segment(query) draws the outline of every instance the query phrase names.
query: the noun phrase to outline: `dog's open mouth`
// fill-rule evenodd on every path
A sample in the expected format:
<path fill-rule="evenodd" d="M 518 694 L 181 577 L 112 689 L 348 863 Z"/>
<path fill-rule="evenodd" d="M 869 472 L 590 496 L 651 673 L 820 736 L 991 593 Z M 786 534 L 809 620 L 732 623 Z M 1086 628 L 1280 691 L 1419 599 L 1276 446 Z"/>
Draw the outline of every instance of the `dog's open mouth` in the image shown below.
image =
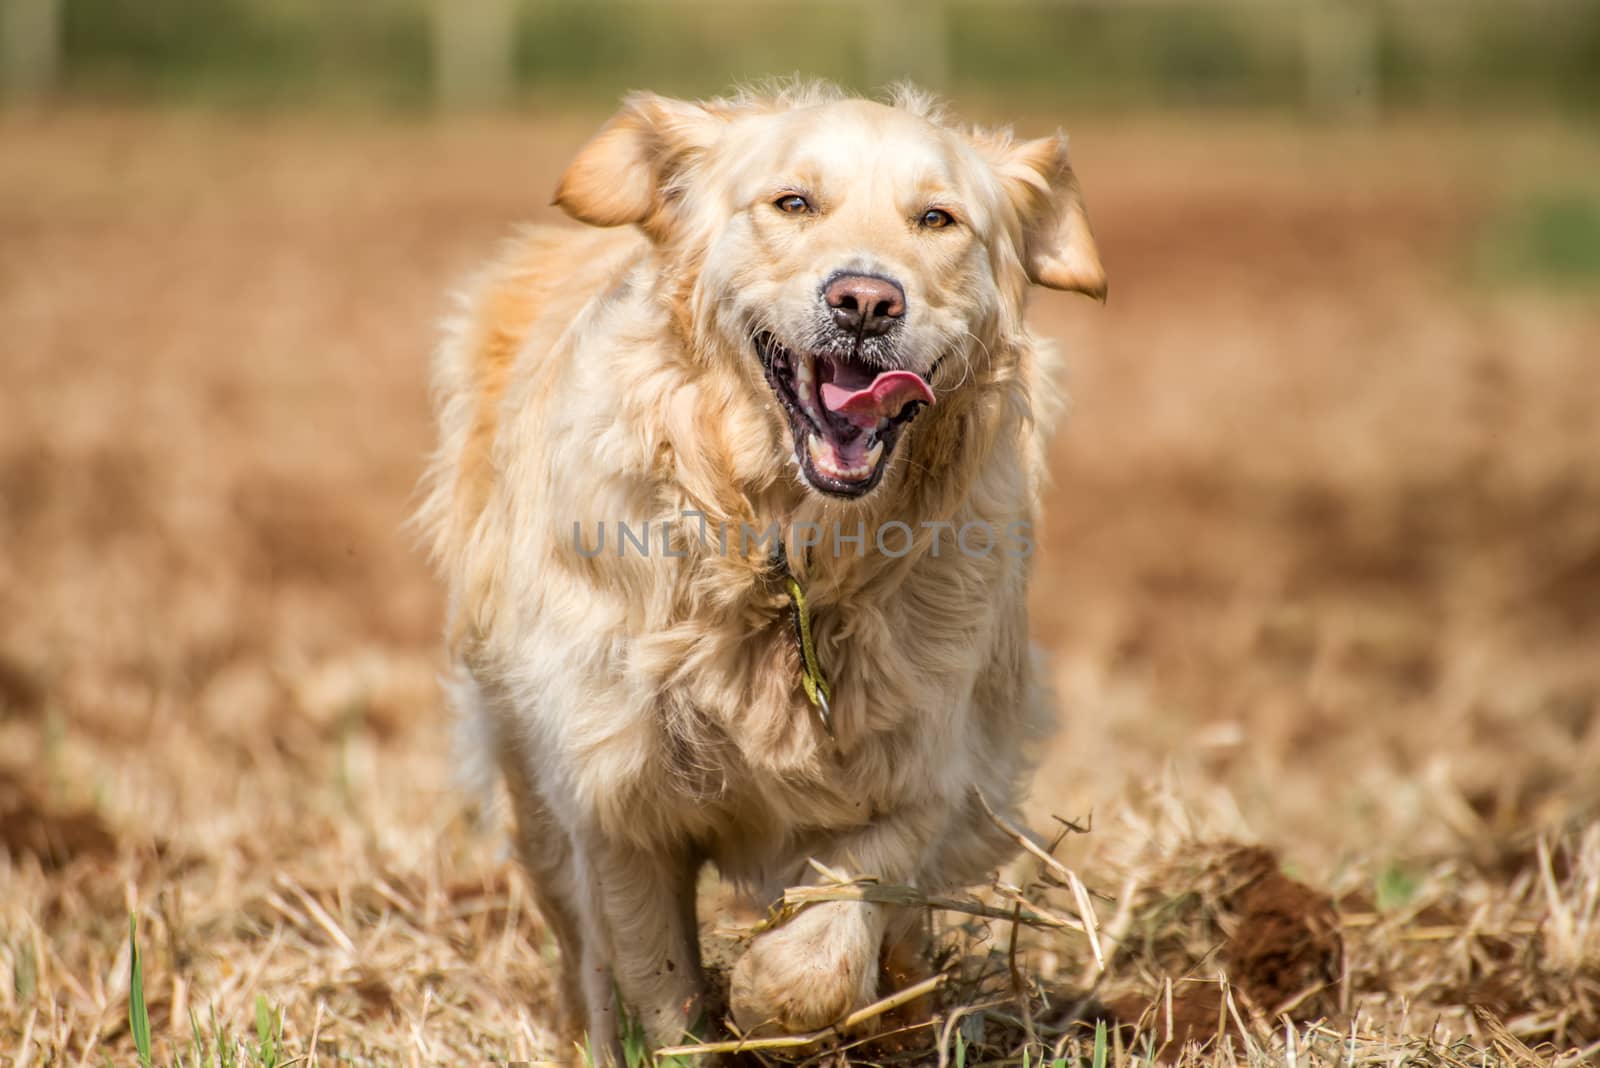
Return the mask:
<path fill-rule="evenodd" d="M 851 356 L 789 350 L 769 334 L 760 334 L 754 341 L 769 383 L 787 413 L 795 443 L 797 461 L 808 482 L 820 492 L 852 498 L 867 493 L 879 482 L 901 431 L 922 407 L 936 402 L 928 380 L 910 370 L 884 370 Z"/>

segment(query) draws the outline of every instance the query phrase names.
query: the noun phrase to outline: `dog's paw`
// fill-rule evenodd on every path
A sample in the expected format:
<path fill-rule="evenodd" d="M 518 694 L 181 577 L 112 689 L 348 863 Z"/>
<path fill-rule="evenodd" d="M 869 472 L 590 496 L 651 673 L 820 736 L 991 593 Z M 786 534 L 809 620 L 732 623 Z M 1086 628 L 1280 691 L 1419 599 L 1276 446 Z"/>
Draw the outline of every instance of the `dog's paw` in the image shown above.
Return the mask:
<path fill-rule="evenodd" d="M 877 906 L 840 902 L 811 907 L 780 928 L 759 935 L 736 964 L 730 982 L 729 1006 L 735 1021 L 744 1033 L 807 1032 L 830 1026 L 874 999 L 878 976 L 878 951 L 882 928 L 874 916 Z"/>

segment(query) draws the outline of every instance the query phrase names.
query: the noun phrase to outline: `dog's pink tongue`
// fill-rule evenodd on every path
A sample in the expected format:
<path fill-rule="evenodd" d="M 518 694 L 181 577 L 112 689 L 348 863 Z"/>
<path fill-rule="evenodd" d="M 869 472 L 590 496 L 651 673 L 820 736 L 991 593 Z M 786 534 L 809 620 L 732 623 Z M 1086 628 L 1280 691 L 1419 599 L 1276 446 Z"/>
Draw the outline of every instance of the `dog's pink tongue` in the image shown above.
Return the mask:
<path fill-rule="evenodd" d="M 930 405 L 935 403 L 935 396 L 923 378 L 909 370 L 880 372 L 868 386 L 853 391 L 827 381 L 820 386 L 821 401 L 831 411 L 841 415 L 859 429 L 868 430 L 876 428 L 882 421 L 897 416 L 908 403 L 919 401 Z"/>

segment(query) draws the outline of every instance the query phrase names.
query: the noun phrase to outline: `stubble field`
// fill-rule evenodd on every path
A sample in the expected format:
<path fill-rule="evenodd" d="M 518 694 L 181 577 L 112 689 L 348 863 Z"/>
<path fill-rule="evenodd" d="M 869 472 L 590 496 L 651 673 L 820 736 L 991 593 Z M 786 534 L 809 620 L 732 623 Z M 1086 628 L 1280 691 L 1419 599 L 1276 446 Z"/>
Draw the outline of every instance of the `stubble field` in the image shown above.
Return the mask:
<path fill-rule="evenodd" d="M 1013 944 L 1009 920 L 940 915 L 950 981 L 911 1011 L 874 1021 L 903 1032 L 852 1057 L 966 1062 L 1096 1056 L 1092 1020 L 1106 1020 L 1104 1060 L 1191 1057 L 1203 1063 L 1583 1064 L 1600 1053 L 1600 301 L 1578 281 L 1540 279 L 1517 239 L 1523 205 L 1600 165 L 1600 145 L 1545 123 L 1311 129 L 1230 119 L 1132 119 L 1073 124 L 1076 158 L 1112 281 L 1108 305 L 1041 296 L 1033 321 L 1066 349 L 1072 410 L 1053 448 L 1054 480 L 1033 588 L 1036 639 L 1050 654 L 1062 712 L 1028 815 L 1041 831 L 1076 821 L 1057 854 L 1089 887 L 1103 970 L 1082 931 L 1028 927 Z M 496 825 L 455 789 L 436 683 L 441 597 L 403 525 L 430 437 L 425 359 L 446 292 L 514 221 L 543 217 L 560 166 L 600 115 L 415 123 L 74 111 L 0 118 L 0 990 L 0 1061 L 130 1065 L 128 915 L 135 911 L 157 1062 L 193 1057 L 192 1013 L 207 1036 L 256 1047 L 256 997 L 281 1020 L 283 1061 L 436 1064 L 550 1058 L 551 952 Z M 1078 916 L 1077 898 L 1037 861 L 1004 872 L 1043 920 Z M 707 939 L 741 921 L 708 885 Z M 1003 886 L 984 893 L 995 909 L 1022 908 Z"/>

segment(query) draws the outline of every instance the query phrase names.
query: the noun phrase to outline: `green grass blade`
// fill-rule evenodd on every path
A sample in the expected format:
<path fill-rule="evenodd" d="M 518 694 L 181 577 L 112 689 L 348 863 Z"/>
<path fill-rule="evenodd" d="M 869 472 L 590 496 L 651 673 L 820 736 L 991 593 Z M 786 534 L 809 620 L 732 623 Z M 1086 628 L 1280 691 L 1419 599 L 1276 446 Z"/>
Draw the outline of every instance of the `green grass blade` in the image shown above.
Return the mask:
<path fill-rule="evenodd" d="M 13 989 L 18 999 L 24 1002 L 32 1001 L 37 986 L 37 962 L 32 941 L 26 938 L 19 937 L 13 950 Z"/>
<path fill-rule="evenodd" d="M 623 1001 L 618 990 L 614 995 L 620 1020 L 620 1035 L 624 1060 L 624 1068 L 645 1068 L 651 1064 L 652 1059 L 642 1024 Z"/>
<path fill-rule="evenodd" d="M 204 1068 L 206 1044 L 197 1016 L 192 1005 L 189 1009 L 189 1019 L 191 1027 L 195 1064 L 197 1068 Z"/>
<path fill-rule="evenodd" d="M 210 1005 L 210 1019 L 215 1045 L 215 1063 L 218 1068 L 235 1068 L 236 1054 L 232 1041 L 224 1032 L 216 1015 L 215 1004 Z"/>
<path fill-rule="evenodd" d="M 256 1052 L 255 1063 L 260 1068 L 276 1068 L 280 1058 L 279 1041 L 281 1034 L 281 1017 L 270 1009 L 264 995 L 257 994 L 255 1001 L 255 1012 L 258 1043 Z"/>
<path fill-rule="evenodd" d="M 1092 1068 L 1106 1068 L 1108 1057 L 1107 1029 L 1104 1019 L 1096 1022 L 1092 1058 Z"/>
<path fill-rule="evenodd" d="M 130 968 L 129 1015 L 130 1031 L 134 1040 L 141 1068 L 152 1068 L 152 1058 L 149 1015 L 145 995 L 142 962 L 137 936 L 137 914 L 129 913 Z"/>

